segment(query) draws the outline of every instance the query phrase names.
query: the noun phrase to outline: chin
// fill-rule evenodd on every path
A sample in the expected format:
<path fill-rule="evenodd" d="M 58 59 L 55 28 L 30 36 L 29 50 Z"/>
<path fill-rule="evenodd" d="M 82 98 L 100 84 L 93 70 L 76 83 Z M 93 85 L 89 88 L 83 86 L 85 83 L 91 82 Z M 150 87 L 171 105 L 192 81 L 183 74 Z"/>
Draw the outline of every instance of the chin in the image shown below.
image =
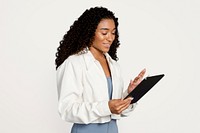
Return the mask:
<path fill-rule="evenodd" d="M 106 48 L 102 49 L 103 52 L 106 53 L 111 49 L 109 48 Z"/>
<path fill-rule="evenodd" d="M 109 52 L 109 48 L 108 50 L 103 50 L 103 53 L 105 53 Z"/>

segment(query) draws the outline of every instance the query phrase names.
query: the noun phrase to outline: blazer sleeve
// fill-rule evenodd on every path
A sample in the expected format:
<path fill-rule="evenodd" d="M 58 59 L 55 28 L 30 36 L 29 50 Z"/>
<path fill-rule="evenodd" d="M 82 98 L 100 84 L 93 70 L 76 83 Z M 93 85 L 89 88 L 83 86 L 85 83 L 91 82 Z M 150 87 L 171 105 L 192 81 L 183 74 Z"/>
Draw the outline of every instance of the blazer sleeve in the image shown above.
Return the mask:
<path fill-rule="evenodd" d="M 130 113 L 134 110 L 137 105 L 137 101 L 136 103 L 130 104 L 130 105 L 127 109 L 123 111 L 121 115 L 122 117 L 126 117 L 130 115 Z M 128 94 L 128 90 L 126 90 L 123 94 L 123 98 L 125 98 Z"/>
<path fill-rule="evenodd" d="M 69 122 L 78 123 L 82 123 L 87 124 L 98 119 L 98 118 L 107 116 L 112 114 L 111 113 L 108 105 L 108 101 L 92 102 L 93 103 L 88 102 L 84 102 L 82 98 L 83 87 L 82 80 L 82 73 L 81 65 L 73 64 L 68 57 L 58 69 L 57 72 L 57 78 L 58 98 L 58 111 L 62 119 Z"/>
<path fill-rule="evenodd" d="M 130 114 L 135 108 L 137 104 L 138 103 L 132 103 L 134 104 L 130 104 L 130 106 L 125 110 L 121 113 L 121 117 L 126 117 L 130 115 Z M 122 92 L 122 99 L 123 99 L 128 95 L 128 91 L 126 88 L 125 91 Z M 121 68 L 119 66 L 120 76 L 121 74 L 120 78 L 121 76 L 121 81 L 123 81 Z M 122 84 L 122 85 L 124 89 L 124 84 Z"/>

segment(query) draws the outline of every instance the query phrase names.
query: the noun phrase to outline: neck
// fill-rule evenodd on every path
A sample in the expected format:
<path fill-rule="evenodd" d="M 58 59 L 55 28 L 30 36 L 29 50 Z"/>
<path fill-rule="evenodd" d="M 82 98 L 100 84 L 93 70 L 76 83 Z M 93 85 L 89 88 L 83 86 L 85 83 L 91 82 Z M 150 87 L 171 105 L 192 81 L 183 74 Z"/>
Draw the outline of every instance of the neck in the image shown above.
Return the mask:
<path fill-rule="evenodd" d="M 104 52 L 92 46 L 89 48 L 90 51 L 93 55 L 96 60 L 98 60 L 105 59 Z"/>

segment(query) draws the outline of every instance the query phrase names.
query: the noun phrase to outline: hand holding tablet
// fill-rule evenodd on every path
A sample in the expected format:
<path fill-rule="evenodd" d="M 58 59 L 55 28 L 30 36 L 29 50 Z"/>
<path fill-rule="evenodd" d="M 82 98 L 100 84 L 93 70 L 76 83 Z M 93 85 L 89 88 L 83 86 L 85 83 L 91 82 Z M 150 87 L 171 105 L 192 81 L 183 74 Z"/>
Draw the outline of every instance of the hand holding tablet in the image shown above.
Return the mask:
<path fill-rule="evenodd" d="M 135 103 L 136 102 L 146 94 L 159 80 L 160 82 L 160 79 L 164 77 L 164 74 L 160 74 L 160 75 L 151 76 L 144 78 L 141 82 L 140 80 L 142 79 L 137 79 L 139 81 L 137 82 L 134 83 L 137 83 L 139 82 L 139 84 L 135 84 L 136 85 L 134 89 L 123 99 L 125 99 L 129 97 L 133 97 L 134 98 L 131 102 L 131 103 Z M 146 70 L 144 69 L 138 76 L 141 74 L 142 78 L 143 77 Z M 129 85 L 129 88 L 131 83 L 132 83 L 132 87 L 134 87 L 134 84 L 132 81 Z M 136 79 L 138 77 L 134 78 Z"/>

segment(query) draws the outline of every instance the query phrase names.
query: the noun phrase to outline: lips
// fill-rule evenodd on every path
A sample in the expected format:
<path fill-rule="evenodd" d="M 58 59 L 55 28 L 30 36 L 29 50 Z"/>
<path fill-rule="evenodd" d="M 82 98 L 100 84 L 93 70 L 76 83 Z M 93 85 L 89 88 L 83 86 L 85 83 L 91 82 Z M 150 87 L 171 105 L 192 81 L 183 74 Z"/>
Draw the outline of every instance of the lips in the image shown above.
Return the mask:
<path fill-rule="evenodd" d="M 110 44 L 108 43 L 103 43 L 104 46 L 108 48 L 110 48 Z"/>

